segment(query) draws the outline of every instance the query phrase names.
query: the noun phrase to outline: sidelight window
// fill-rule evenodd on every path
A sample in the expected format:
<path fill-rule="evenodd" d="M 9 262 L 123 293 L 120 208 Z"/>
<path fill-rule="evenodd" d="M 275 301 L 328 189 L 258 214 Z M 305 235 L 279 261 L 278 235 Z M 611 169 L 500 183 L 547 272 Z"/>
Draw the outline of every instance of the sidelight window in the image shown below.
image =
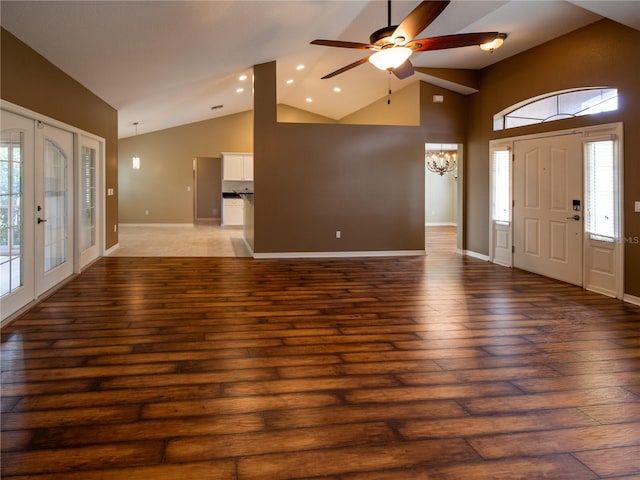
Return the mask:
<path fill-rule="evenodd" d="M 615 140 L 610 140 L 585 142 L 585 187 L 586 191 L 585 230 L 591 239 L 611 242 L 615 241 L 618 227 L 618 214 L 616 206 L 618 196 L 617 181 L 617 164 L 615 156 Z"/>

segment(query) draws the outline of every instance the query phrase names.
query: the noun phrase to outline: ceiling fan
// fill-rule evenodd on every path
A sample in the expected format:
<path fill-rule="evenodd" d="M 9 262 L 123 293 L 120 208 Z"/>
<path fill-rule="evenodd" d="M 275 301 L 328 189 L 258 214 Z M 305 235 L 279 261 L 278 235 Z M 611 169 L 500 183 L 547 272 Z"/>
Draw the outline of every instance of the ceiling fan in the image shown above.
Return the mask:
<path fill-rule="evenodd" d="M 418 39 L 413 39 L 436 19 L 449 4 L 451 0 L 439 0 L 423 1 L 398 25 L 391 25 L 391 0 L 388 0 L 388 26 L 373 32 L 370 36 L 369 43 L 363 43 L 334 40 L 313 40 L 310 44 L 335 47 L 368 50 L 372 52 L 370 55 L 326 75 L 321 79 L 328 79 L 369 61 L 380 69 L 392 72 L 400 79 L 407 78 L 415 72 L 409 58 L 414 52 L 445 49 L 484 44 L 495 40 L 504 34 L 496 32 L 468 33 Z"/>

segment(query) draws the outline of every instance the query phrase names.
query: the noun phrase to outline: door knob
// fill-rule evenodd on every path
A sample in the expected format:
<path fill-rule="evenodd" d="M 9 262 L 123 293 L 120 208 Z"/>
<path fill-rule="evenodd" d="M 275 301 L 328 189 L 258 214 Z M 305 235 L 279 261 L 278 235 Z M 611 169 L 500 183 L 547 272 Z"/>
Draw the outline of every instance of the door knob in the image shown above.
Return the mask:
<path fill-rule="evenodd" d="M 47 221 L 46 219 L 38 218 L 37 221 L 38 224 L 43 223 Z"/>
<path fill-rule="evenodd" d="M 577 221 L 580 220 L 580 216 L 576 214 L 576 215 L 568 217 L 565 218 L 575 220 Z"/>

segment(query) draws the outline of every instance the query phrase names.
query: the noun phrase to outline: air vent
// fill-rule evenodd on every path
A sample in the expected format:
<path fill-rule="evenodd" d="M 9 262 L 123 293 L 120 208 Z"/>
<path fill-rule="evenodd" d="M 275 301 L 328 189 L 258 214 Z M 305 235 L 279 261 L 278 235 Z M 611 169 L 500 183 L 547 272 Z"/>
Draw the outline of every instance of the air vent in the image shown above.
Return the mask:
<path fill-rule="evenodd" d="M 211 107 L 211 110 L 220 109 L 218 108 L 223 108 L 223 105 L 221 104 L 217 105 L 215 105 Z"/>

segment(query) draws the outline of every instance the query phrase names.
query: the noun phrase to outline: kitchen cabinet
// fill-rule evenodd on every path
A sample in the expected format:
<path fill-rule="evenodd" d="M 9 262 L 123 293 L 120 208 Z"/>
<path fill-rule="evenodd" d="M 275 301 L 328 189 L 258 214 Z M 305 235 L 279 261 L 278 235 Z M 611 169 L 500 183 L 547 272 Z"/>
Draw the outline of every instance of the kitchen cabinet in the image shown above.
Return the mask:
<path fill-rule="evenodd" d="M 222 226 L 243 226 L 244 208 L 244 202 L 242 198 L 223 198 Z"/>
<path fill-rule="evenodd" d="M 249 153 L 222 153 L 223 163 L 223 180 L 228 181 L 253 181 L 253 154 Z"/>

